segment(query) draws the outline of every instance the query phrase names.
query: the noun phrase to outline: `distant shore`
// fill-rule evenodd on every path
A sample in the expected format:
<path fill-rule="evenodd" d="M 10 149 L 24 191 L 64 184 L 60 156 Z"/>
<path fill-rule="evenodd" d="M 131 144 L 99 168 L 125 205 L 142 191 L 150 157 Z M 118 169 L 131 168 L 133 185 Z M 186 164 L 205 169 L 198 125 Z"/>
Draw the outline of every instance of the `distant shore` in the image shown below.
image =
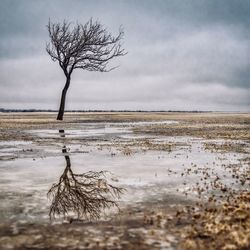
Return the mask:
<path fill-rule="evenodd" d="M 250 110 L 248 111 L 230 111 L 210 110 L 113 110 L 115 109 L 107 110 L 103 110 L 95 109 L 85 110 L 75 109 L 73 110 L 66 110 L 65 113 L 191 113 L 189 114 L 196 113 L 215 113 L 234 114 L 238 113 L 243 114 L 249 114 Z M 49 109 L 12 109 L 0 108 L 0 113 L 57 113 L 58 111 L 59 110 Z"/>

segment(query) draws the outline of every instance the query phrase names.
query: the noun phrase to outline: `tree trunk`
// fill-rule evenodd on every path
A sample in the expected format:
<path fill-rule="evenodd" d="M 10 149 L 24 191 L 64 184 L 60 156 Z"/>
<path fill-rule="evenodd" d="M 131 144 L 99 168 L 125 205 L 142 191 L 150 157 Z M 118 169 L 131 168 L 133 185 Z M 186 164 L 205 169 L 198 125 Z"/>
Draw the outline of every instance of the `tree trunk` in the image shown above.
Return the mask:
<path fill-rule="evenodd" d="M 66 83 L 62 91 L 60 106 L 57 117 L 57 120 L 63 120 L 64 111 L 65 107 L 66 96 L 68 88 L 69 88 L 70 82 L 70 76 L 68 76 L 66 82 Z"/>

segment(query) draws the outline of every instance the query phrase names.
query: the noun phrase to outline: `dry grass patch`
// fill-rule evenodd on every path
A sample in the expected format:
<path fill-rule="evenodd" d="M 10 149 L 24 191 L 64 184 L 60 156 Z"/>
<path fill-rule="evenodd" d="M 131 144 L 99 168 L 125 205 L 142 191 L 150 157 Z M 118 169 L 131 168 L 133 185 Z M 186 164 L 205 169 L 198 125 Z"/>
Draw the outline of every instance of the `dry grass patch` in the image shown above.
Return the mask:
<path fill-rule="evenodd" d="M 207 150 L 208 150 L 212 152 L 217 152 L 224 153 L 228 152 L 243 153 L 248 153 L 249 151 L 249 147 L 246 143 L 230 142 L 226 142 L 219 144 L 217 143 L 207 142 L 203 144 L 206 151 Z"/>

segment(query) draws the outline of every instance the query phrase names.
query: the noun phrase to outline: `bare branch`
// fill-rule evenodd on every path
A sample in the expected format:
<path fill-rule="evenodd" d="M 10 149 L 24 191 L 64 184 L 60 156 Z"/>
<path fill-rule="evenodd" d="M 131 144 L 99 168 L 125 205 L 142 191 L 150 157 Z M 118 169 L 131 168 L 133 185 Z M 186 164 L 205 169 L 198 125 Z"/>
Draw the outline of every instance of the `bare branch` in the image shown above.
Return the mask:
<path fill-rule="evenodd" d="M 120 28 L 117 36 L 114 36 L 110 33 L 97 21 L 93 22 L 91 18 L 87 23 L 83 25 L 78 23 L 71 29 L 71 23 L 65 21 L 62 23 L 52 23 L 50 20 L 47 26 L 51 43 L 47 43 L 46 50 L 51 57 L 53 61 L 57 61 L 64 72 L 66 76 L 70 76 L 74 69 L 83 69 L 91 71 L 97 71 L 106 72 L 115 68 L 108 68 L 108 64 L 110 60 L 116 57 L 122 56 L 126 54 L 125 50 L 122 47 L 121 40 L 123 39 L 124 33 L 122 26 Z"/>

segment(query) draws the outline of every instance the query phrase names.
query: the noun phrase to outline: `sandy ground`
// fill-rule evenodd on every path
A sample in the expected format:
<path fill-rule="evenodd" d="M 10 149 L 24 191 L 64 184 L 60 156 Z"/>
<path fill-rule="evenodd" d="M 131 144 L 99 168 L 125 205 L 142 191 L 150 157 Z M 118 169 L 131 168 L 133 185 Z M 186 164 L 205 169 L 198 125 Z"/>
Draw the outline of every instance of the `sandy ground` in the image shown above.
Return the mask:
<path fill-rule="evenodd" d="M 155 113 L 145 112 L 129 113 L 66 113 L 64 122 L 55 121 L 55 113 L 0 113 L 0 220 L 0 249 L 179 249 L 248 249 L 250 245 L 250 197 L 249 193 L 250 177 L 250 114 L 236 113 Z M 93 205 L 90 211 L 85 213 L 83 204 L 87 199 Z M 115 193 L 112 197 L 112 186 L 122 190 L 119 198 Z M 95 195 L 89 196 L 86 191 L 90 187 L 95 187 Z M 94 219 L 90 219 L 91 211 L 98 211 Z M 99 175 L 102 171 L 107 171 L 106 176 Z M 47 198 L 47 194 L 52 188 L 51 197 Z M 55 217 L 49 218 L 50 210 Z"/>

